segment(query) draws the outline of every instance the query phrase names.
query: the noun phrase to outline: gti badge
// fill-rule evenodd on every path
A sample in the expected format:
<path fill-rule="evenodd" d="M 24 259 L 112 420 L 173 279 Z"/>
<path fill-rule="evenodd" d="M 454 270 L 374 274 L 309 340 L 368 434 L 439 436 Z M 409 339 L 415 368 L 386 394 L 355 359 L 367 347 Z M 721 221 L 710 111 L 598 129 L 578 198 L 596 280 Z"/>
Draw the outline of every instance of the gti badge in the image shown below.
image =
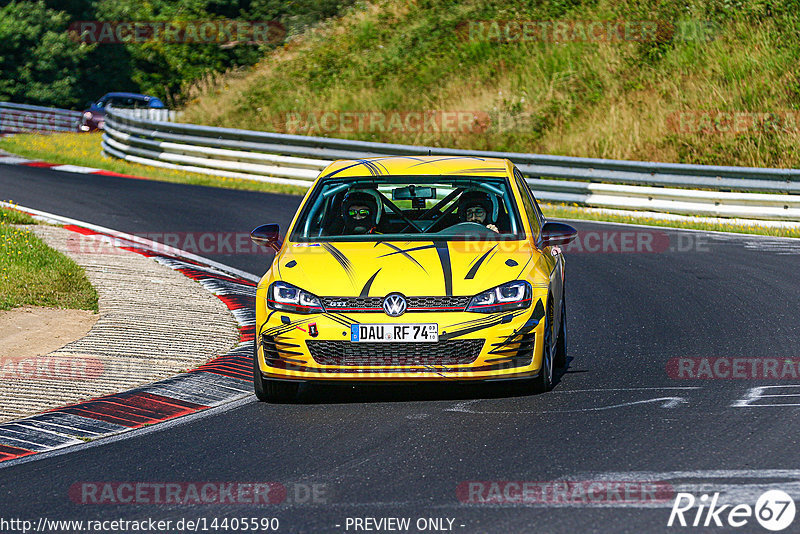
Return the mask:
<path fill-rule="evenodd" d="M 315 323 L 310 323 L 308 326 L 308 334 L 312 337 L 317 337 L 319 333 L 318 331 L 317 324 Z"/>
<path fill-rule="evenodd" d="M 395 293 L 387 296 L 383 302 L 383 308 L 386 314 L 391 317 L 397 317 L 405 313 L 407 307 L 407 303 L 404 297 L 399 294 Z"/>

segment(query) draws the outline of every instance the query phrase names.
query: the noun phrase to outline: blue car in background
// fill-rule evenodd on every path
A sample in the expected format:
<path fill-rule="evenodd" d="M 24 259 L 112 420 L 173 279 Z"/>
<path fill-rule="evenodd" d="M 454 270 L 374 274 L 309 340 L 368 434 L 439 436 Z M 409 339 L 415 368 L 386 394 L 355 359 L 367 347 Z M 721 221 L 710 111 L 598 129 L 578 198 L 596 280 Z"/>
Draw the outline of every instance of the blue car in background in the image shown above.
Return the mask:
<path fill-rule="evenodd" d="M 166 107 L 162 101 L 155 97 L 142 94 L 123 92 L 108 93 L 92 104 L 84 111 L 80 127 L 80 131 L 94 131 L 103 129 L 105 121 L 105 110 L 109 105 L 116 108 L 139 109 L 165 109 Z"/>

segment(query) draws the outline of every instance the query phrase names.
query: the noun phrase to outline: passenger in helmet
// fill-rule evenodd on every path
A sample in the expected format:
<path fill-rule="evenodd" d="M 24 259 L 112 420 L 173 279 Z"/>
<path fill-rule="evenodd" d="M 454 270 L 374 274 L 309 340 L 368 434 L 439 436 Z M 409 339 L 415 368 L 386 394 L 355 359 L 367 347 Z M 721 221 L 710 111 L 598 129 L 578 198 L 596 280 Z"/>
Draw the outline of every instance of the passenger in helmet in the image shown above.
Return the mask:
<path fill-rule="evenodd" d="M 492 202 L 488 194 L 482 191 L 465 191 L 459 199 L 458 212 L 460 222 L 472 222 L 480 224 L 493 231 L 499 233 L 499 230 L 492 218 L 494 211 Z"/>
<path fill-rule="evenodd" d="M 380 219 L 380 210 L 377 199 L 373 195 L 363 191 L 350 191 L 344 198 L 342 204 L 342 214 L 344 221 L 344 235 L 376 233 L 377 225 Z"/>

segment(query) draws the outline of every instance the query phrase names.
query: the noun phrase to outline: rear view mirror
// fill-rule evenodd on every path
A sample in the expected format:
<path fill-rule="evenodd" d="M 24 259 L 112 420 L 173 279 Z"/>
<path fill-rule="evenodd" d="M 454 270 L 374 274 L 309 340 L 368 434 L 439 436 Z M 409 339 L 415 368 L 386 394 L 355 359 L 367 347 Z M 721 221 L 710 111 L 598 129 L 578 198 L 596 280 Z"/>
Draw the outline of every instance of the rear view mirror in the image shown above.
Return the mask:
<path fill-rule="evenodd" d="M 565 245 L 571 242 L 577 235 L 577 230 L 567 224 L 555 222 L 546 222 L 542 228 L 538 244 L 538 248 L 543 248 L 549 246 Z"/>
<path fill-rule="evenodd" d="M 259 245 L 269 247 L 275 250 L 276 252 L 279 251 L 282 245 L 279 234 L 279 225 L 273 223 L 259 226 L 251 231 L 250 235 L 253 242 Z"/>
<path fill-rule="evenodd" d="M 436 197 L 436 192 L 435 188 L 427 187 L 417 187 L 413 185 L 410 185 L 406 187 L 396 188 L 392 190 L 392 200 L 402 200 L 425 199 L 432 199 Z"/>

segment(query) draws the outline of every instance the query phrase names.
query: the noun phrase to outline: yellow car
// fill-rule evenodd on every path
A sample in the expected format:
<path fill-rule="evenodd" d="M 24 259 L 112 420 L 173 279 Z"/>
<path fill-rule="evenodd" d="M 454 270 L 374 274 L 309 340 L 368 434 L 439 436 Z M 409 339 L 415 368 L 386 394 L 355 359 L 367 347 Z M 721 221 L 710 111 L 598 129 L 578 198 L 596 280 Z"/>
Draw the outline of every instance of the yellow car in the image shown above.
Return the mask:
<path fill-rule="evenodd" d="M 533 391 L 548 391 L 553 385 L 553 367 L 566 365 L 566 330 L 564 296 L 564 260 L 559 246 L 570 242 L 578 232 L 568 225 L 546 221 L 520 171 L 509 160 L 472 157 L 432 156 L 396 156 L 336 161 L 323 170 L 306 195 L 282 242 L 277 224 L 266 224 L 250 232 L 254 242 L 276 249 L 276 258 L 257 286 L 254 390 L 260 401 L 291 402 L 302 382 L 342 382 L 459 381 L 518 379 L 527 380 Z"/>

